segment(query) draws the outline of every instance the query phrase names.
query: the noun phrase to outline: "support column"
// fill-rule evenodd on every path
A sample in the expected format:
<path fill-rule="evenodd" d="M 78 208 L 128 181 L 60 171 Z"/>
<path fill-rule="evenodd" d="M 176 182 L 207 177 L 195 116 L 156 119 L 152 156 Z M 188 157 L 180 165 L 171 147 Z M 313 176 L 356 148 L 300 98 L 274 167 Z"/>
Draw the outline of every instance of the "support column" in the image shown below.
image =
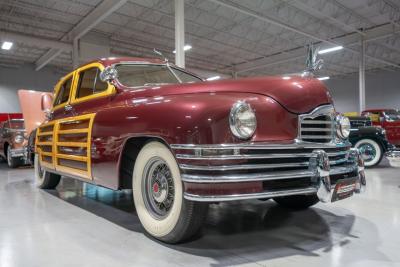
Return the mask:
<path fill-rule="evenodd" d="M 78 68 L 79 64 L 79 39 L 73 39 L 73 43 L 72 56 L 73 69 L 74 69 Z"/>
<path fill-rule="evenodd" d="M 365 41 L 363 36 L 361 36 L 361 46 L 360 50 L 359 69 L 359 112 L 361 112 L 366 109 L 365 108 L 366 99 L 365 92 Z"/>
<path fill-rule="evenodd" d="M 176 52 L 175 57 L 175 64 L 180 67 L 183 68 L 185 67 L 185 53 L 184 49 L 185 41 L 184 17 L 184 0 L 175 0 L 175 48 Z"/>

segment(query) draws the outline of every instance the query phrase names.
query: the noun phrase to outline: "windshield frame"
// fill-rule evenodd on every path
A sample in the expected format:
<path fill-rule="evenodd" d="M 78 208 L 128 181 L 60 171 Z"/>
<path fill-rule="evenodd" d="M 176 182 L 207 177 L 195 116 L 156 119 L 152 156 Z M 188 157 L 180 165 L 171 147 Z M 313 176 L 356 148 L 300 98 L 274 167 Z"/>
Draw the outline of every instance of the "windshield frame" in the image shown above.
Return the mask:
<path fill-rule="evenodd" d="M 135 66 L 141 65 L 162 66 L 166 67 L 171 73 L 175 78 L 177 81 L 177 83 L 160 83 L 160 85 L 183 84 L 184 83 L 178 76 L 174 70 L 175 69 L 183 72 L 195 78 L 199 79 L 199 82 L 204 82 L 205 80 L 197 75 L 194 74 L 186 70 L 170 64 L 168 63 L 160 63 L 140 62 L 120 62 L 112 65 L 111 66 L 116 69 L 117 69 L 118 66 L 123 65 L 137 65 Z M 122 83 L 117 76 L 116 80 L 119 84 L 127 88 L 133 88 L 131 89 L 142 88 L 147 86 L 149 85 L 129 86 L 128 86 Z"/>

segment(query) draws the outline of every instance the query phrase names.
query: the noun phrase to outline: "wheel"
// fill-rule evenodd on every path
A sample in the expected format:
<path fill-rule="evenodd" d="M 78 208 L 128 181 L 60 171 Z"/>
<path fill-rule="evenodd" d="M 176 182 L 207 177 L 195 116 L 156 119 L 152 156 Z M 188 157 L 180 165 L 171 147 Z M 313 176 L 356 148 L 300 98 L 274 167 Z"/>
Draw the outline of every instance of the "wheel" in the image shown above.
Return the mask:
<path fill-rule="evenodd" d="M 191 237 L 199 231 L 207 214 L 208 204 L 190 201 L 183 198 L 183 186 L 178 166 L 172 153 L 166 146 L 159 142 L 152 141 L 145 145 L 138 154 L 134 167 L 133 174 L 133 194 L 135 207 L 141 223 L 147 232 L 152 236 L 164 242 L 171 243 L 176 243 L 181 242 Z"/>
<path fill-rule="evenodd" d="M 13 158 L 11 155 L 11 148 L 9 145 L 7 148 L 7 163 L 9 168 L 17 168 L 21 163 L 21 162 L 20 158 Z"/>
<path fill-rule="evenodd" d="M 378 165 L 381 161 L 383 157 L 383 150 L 381 146 L 374 140 L 370 139 L 362 139 L 357 142 L 354 147 L 358 149 L 364 160 L 364 163 L 366 167 L 372 167 Z"/>
<path fill-rule="evenodd" d="M 43 169 L 41 165 L 40 166 L 39 155 L 35 154 L 34 162 L 35 178 L 36 186 L 41 189 L 54 189 L 59 184 L 61 177 L 62 176 L 52 173 L 51 173 Z"/>
<path fill-rule="evenodd" d="M 274 198 L 274 201 L 278 203 L 278 204 L 290 209 L 299 210 L 306 209 L 318 203 L 319 201 L 317 195 L 295 195 L 293 196 L 289 196 Z"/>

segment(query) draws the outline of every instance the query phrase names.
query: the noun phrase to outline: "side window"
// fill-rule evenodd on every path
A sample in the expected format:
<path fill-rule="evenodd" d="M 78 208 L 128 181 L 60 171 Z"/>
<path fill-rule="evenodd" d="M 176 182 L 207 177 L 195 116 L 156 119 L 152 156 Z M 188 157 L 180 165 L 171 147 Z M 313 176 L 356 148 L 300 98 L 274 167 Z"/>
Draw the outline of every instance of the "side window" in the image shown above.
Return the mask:
<path fill-rule="evenodd" d="M 56 98 L 55 97 L 54 106 L 56 106 L 65 103 L 68 101 L 70 92 L 71 91 L 72 77 L 72 76 L 61 85 Z"/>
<path fill-rule="evenodd" d="M 76 98 L 80 98 L 96 94 L 104 91 L 108 89 L 108 84 L 105 82 L 103 82 L 99 79 L 100 69 L 99 69 L 95 67 L 94 68 L 90 68 L 83 71 L 79 73 L 79 80 L 76 94 Z"/>

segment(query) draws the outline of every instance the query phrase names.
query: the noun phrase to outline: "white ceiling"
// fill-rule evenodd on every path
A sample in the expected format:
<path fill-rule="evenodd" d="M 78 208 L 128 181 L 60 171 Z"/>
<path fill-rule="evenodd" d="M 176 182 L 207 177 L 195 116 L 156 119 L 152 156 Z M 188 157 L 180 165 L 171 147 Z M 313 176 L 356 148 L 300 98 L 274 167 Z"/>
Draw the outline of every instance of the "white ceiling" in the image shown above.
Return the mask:
<path fill-rule="evenodd" d="M 346 49 L 321 56 L 325 63 L 319 75 L 344 75 L 358 71 L 359 41 L 362 35 L 366 40 L 366 66 L 367 70 L 400 68 L 400 0 L 209 0 L 185 0 L 185 16 L 186 42 L 194 47 L 186 53 L 186 66 L 225 73 L 237 72 L 242 76 L 289 73 L 301 71 L 305 64 L 305 46 L 311 42 L 317 43 L 323 47 L 330 47 L 336 44 L 343 44 Z M 90 30 L 109 37 L 113 53 L 137 56 L 153 57 L 152 49 L 157 48 L 173 60 L 174 40 L 174 0 L 130 0 Z M 59 41 L 100 4 L 102 0 L 0 0 L 0 31 L 20 33 Z M 35 63 L 50 49 L 39 45 L 35 42 L 17 42 L 11 51 L 0 50 L 0 66 L 17 67 L 26 63 Z M 64 71 L 72 68 L 71 52 L 63 52 L 48 63 Z"/>

